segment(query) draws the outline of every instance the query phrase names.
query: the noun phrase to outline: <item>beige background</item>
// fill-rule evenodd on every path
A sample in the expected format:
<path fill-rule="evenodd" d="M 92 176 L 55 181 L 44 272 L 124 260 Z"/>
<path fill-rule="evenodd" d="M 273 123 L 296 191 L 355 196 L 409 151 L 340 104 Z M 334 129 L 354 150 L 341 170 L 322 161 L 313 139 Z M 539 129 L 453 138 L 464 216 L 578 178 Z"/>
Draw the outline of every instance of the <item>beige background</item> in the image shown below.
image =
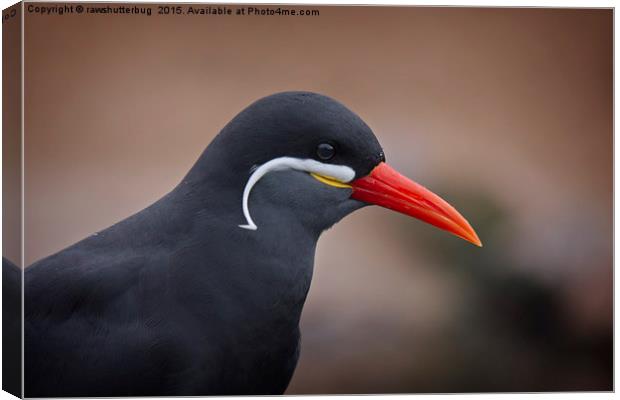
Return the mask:
<path fill-rule="evenodd" d="M 612 10 L 353 7 L 312 7 L 320 10 L 320 17 L 287 17 L 26 15 L 25 74 L 25 256 L 27 265 L 144 208 L 175 185 L 222 126 L 251 101 L 274 92 L 297 89 L 316 91 L 335 97 L 357 112 L 373 129 L 383 145 L 389 162 L 405 174 L 439 192 L 467 216 L 486 246 L 481 250 L 422 224 L 378 208 L 360 210 L 326 233 L 319 243 L 314 281 L 303 316 L 302 356 L 288 393 L 611 389 L 612 269 Z"/>
<path fill-rule="evenodd" d="M 3 34 L 2 39 L 2 102 L 3 106 L 2 127 L 2 166 L 3 170 L 2 189 L 2 231 L 3 235 L 2 246 L 3 256 L 7 257 L 17 265 L 21 267 L 21 218 L 22 214 L 21 189 L 21 136 L 22 132 L 21 125 L 21 106 L 22 102 L 21 89 L 21 7 L 15 6 L 3 11 L 3 18 L 7 18 L 2 25 Z"/>

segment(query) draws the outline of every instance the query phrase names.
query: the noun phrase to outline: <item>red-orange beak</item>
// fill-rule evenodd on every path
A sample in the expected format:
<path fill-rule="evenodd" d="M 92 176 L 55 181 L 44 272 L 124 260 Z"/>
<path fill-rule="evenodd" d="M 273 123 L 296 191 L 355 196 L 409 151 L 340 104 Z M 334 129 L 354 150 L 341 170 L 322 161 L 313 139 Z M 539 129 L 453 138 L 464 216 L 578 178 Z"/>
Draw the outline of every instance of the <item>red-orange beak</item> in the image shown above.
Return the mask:
<path fill-rule="evenodd" d="M 482 247 L 482 243 L 473 229 L 464 217 L 449 204 L 431 191 L 403 176 L 383 161 L 368 175 L 349 183 L 353 190 L 351 197 L 360 201 L 381 206 L 416 218 L 447 231 L 476 245 Z"/>

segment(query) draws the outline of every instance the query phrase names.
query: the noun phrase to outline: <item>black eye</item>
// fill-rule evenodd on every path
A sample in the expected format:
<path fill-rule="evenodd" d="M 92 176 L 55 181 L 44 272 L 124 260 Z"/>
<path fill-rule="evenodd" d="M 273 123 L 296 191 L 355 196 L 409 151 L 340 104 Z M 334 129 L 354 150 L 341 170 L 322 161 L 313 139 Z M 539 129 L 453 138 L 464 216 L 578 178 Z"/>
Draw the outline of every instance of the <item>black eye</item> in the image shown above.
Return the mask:
<path fill-rule="evenodd" d="M 324 160 L 328 160 L 332 158 L 335 154 L 335 149 L 331 144 L 327 143 L 322 143 L 318 145 L 317 150 L 317 155 L 320 159 Z"/>

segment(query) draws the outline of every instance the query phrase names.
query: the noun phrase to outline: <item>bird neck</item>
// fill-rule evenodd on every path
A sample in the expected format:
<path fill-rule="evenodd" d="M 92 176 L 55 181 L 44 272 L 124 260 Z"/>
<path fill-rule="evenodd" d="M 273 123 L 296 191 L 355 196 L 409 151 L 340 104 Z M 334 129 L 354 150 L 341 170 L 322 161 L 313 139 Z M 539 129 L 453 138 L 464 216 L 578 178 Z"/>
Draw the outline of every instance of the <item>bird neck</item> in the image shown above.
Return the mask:
<path fill-rule="evenodd" d="M 184 227 L 181 234 L 175 239 L 183 243 L 183 250 L 175 255 L 174 274 L 184 293 L 193 297 L 191 305 L 197 315 L 205 315 L 205 310 L 226 310 L 222 316 L 233 331 L 237 327 L 241 332 L 251 328 L 256 330 L 277 328 L 288 332 L 296 328 L 311 283 L 316 244 L 320 233 L 309 228 L 294 218 L 284 218 L 285 223 L 262 223 L 257 230 L 250 230 L 239 227 L 243 220 L 241 209 L 241 191 L 233 185 L 222 185 L 217 182 L 205 182 L 212 190 L 204 191 L 193 182 L 189 181 L 179 185 L 171 194 L 162 200 L 164 209 L 176 211 L 172 213 L 153 212 L 167 218 L 161 223 Z M 258 221 L 277 220 L 289 211 L 273 208 L 259 193 L 253 203 Z M 213 298 L 212 293 L 220 293 Z"/>

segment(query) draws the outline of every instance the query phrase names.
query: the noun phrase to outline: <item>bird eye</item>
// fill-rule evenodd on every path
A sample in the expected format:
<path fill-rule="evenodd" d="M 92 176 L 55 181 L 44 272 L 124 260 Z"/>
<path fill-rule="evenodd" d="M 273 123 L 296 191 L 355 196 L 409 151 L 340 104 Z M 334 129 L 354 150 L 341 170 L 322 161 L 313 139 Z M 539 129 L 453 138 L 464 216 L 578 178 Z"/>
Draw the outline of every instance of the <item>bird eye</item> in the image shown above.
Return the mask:
<path fill-rule="evenodd" d="M 317 155 L 320 159 L 324 160 L 328 160 L 332 158 L 335 154 L 335 147 L 328 143 L 322 143 L 318 145 L 317 150 Z"/>

